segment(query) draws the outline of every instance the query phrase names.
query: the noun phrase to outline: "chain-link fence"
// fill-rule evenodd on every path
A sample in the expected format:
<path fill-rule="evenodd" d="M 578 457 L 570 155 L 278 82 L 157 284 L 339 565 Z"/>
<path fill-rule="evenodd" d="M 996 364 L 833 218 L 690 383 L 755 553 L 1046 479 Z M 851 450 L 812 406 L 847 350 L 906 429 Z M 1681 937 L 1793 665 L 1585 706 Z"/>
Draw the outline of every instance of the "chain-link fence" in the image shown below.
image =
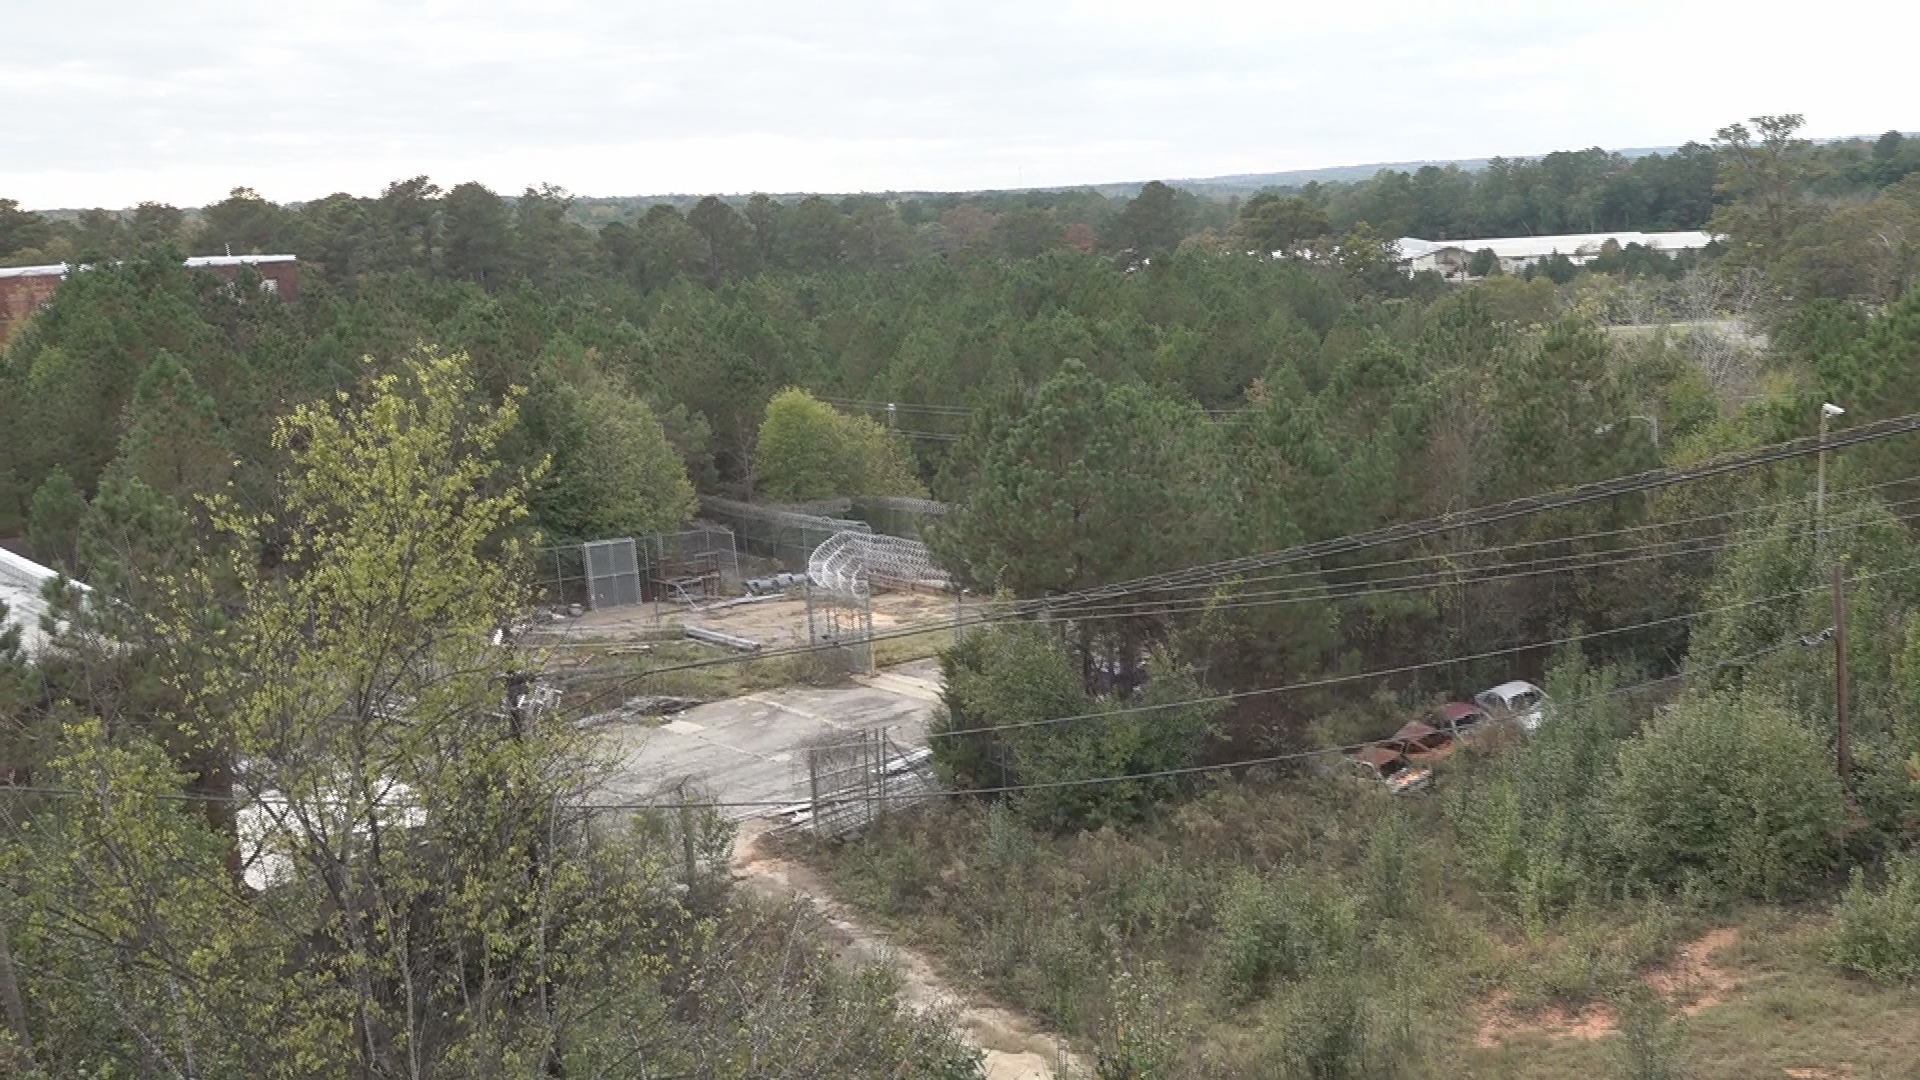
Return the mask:
<path fill-rule="evenodd" d="M 804 508 L 778 507 L 745 503 L 712 496 L 701 496 L 703 515 L 729 527 L 741 549 L 752 555 L 776 559 L 787 571 L 804 573 L 813 550 L 838 532 L 871 532 L 873 528 L 865 522 L 827 516 L 809 510 L 847 505 L 848 500 L 835 500 L 825 504 L 809 504 Z"/>
<path fill-rule="evenodd" d="M 741 593 L 743 587 L 738 547 L 734 533 L 723 526 L 706 525 L 676 532 L 537 548 L 533 557 L 538 602 L 547 608 L 592 610 L 655 601 L 691 602 Z"/>
<path fill-rule="evenodd" d="M 739 594 L 742 590 L 742 576 L 735 534 L 723 526 L 698 526 L 678 532 L 654 535 L 640 539 L 641 558 L 647 574 L 646 599 L 691 602 L 698 599 Z"/>
<path fill-rule="evenodd" d="M 939 501 L 898 496 L 860 496 L 850 500 L 847 516 L 868 522 L 876 533 L 905 538 L 922 539 L 924 525 L 942 518 L 947 514 L 948 504 Z"/>
<path fill-rule="evenodd" d="M 541 607 L 563 611 L 575 607 L 585 611 L 591 604 L 585 564 L 584 546 L 578 543 L 540 548 L 533 552 L 533 575 L 536 582 L 536 600 Z"/>
<path fill-rule="evenodd" d="M 903 749 L 895 743 L 886 727 L 836 735 L 807 748 L 796 766 L 797 804 L 793 824 L 827 835 L 839 835 L 885 819 L 887 814 L 920 801 L 937 790 L 925 748 Z"/>
<path fill-rule="evenodd" d="M 594 610 L 637 604 L 641 599 L 643 579 L 636 552 L 636 544 L 631 537 L 585 543 L 583 547 L 589 605 Z"/>

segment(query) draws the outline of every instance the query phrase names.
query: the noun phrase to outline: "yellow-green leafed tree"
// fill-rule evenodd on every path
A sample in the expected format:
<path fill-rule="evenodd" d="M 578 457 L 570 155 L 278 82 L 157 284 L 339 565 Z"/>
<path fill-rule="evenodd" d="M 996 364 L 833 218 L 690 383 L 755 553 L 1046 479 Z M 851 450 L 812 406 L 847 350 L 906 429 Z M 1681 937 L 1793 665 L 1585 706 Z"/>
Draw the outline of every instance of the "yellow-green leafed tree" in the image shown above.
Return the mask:
<path fill-rule="evenodd" d="M 917 478 L 911 452 L 897 436 L 869 418 L 844 415 L 800 388 L 787 388 L 770 399 L 757 436 L 754 459 L 758 492 L 775 501 L 802 501 L 841 495 L 900 495 L 923 497 L 926 490 Z"/>
<path fill-rule="evenodd" d="M 517 421 L 514 404 L 479 405 L 466 357 L 424 351 L 373 384 L 364 401 L 300 407 L 281 425 L 276 440 L 294 462 L 285 482 L 286 521 L 227 524 L 276 536 L 286 573 L 254 578 L 246 588 L 246 616 L 233 636 L 224 695 L 269 874 L 308 918 L 304 936 L 330 959 L 307 973 L 312 997 L 311 1046 L 339 1033 L 342 1071 L 413 1077 L 458 1062 L 479 1072 L 545 1073 L 565 1054 L 577 963 L 597 962 L 605 935 L 625 936 L 621 907 L 597 903 L 579 920 L 588 892 L 603 889 L 565 809 L 587 780 L 589 764 L 574 730 L 531 707 L 511 673 L 517 661 L 499 634 L 524 601 L 507 569 L 516 555 L 501 536 L 524 516 L 529 476 L 502 471 L 495 451 Z"/>
<path fill-rule="evenodd" d="M 521 607 L 509 534 L 522 516 L 530 476 L 500 467 L 496 451 L 516 422 L 514 403 L 481 405 L 465 356 L 419 351 L 355 396 L 296 408 L 275 437 L 290 461 L 275 514 L 248 517 L 217 503 L 214 520 L 236 538 L 230 618 L 210 624 L 193 614 L 171 619 L 179 650 L 188 710 L 168 723 L 223 751 L 233 770 L 234 814 L 209 814 L 159 745 L 137 730 L 114 730 L 72 705 L 49 785 L 81 793 L 37 808 L 14 801 L 0 860 L 0 925 L 18 929 L 30 1052 L 47 1075 L 358 1076 L 551 1075 L 616 1059 L 611 1032 L 641 1038 L 647 1016 L 657 1017 L 663 917 L 679 919 L 652 848 L 607 843 L 582 807 L 593 767 L 576 729 L 530 703 L 500 631 Z M 164 589 L 185 598 L 218 595 L 205 576 L 186 575 Z"/>

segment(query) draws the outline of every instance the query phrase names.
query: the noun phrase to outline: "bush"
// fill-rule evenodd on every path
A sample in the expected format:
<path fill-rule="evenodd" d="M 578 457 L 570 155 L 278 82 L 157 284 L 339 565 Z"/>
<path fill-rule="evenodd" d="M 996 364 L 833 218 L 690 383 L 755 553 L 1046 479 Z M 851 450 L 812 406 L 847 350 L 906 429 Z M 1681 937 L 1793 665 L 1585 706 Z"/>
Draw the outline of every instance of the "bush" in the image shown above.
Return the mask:
<path fill-rule="evenodd" d="M 1626 996 L 1619 1010 L 1621 1038 L 1617 1047 L 1618 1074 L 1625 1080 L 1672 1080 L 1681 1075 L 1678 1063 L 1678 1034 L 1669 1018 L 1664 1001 L 1656 994 L 1641 985 Z"/>
<path fill-rule="evenodd" d="M 698 505 L 685 465 L 674 451 L 657 416 L 647 404 L 603 378 L 595 378 L 580 387 L 564 386 L 553 394 L 550 420 L 557 461 L 548 481 L 537 497 L 542 522 L 563 536 L 593 539 L 614 536 L 637 536 L 674 529 L 691 517 Z"/>
<path fill-rule="evenodd" d="M 1351 961 L 1359 932 L 1356 906 L 1350 899 L 1301 872 L 1289 870 L 1270 880 L 1245 870 L 1236 870 L 1229 878 L 1219 898 L 1214 930 L 1208 945 L 1207 964 L 1218 992 L 1230 1003 L 1241 1006 L 1263 995 L 1274 978 L 1296 978 Z"/>
<path fill-rule="evenodd" d="M 1797 892 L 1835 864 L 1836 838 L 1844 823 L 1842 794 L 1824 740 L 1765 694 L 1705 694 L 1686 699 L 1619 749 L 1615 779 L 1607 798 L 1611 841 L 1633 870 L 1648 880 L 1674 888 L 1699 875 L 1727 894 L 1766 899 Z"/>
<path fill-rule="evenodd" d="M 799 388 L 790 388 L 775 395 L 768 404 L 758 432 L 754 458 L 758 484 L 763 494 L 772 499 L 802 501 L 838 495 L 901 495 L 922 497 L 927 493 L 917 477 L 911 453 L 897 436 L 867 417 L 843 415 Z"/>
<path fill-rule="evenodd" d="M 1566 704 L 1556 705 L 1551 721 L 1468 783 L 1453 786 L 1445 797 L 1445 810 L 1467 867 L 1479 884 L 1531 923 L 1568 909 L 1589 885 L 1592 865 L 1603 858 L 1605 841 L 1601 797 L 1614 766 L 1616 735 L 1621 723 L 1617 701 L 1608 695 L 1617 680 L 1613 670 L 1589 671 L 1577 652 L 1557 662 L 1548 676 L 1549 697 Z"/>
<path fill-rule="evenodd" d="M 1920 857 L 1904 855 L 1889 860 L 1887 880 L 1879 890 L 1869 889 L 1859 868 L 1853 871 L 1849 887 L 1836 908 L 1827 957 L 1834 964 L 1885 982 L 1920 982 Z"/>
<path fill-rule="evenodd" d="M 1403 1075 L 1413 1063 L 1416 1047 L 1407 1018 L 1383 1007 L 1380 997 L 1369 998 L 1366 985 L 1359 976 L 1343 971 L 1320 976 L 1302 984 L 1289 1000 L 1279 1021 L 1277 1035 L 1265 1049 L 1262 1075 L 1313 1080 L 1346 1080 L 1350 1078 L 1387 1078 Z"/>
<path fill-rule="evenodd" d="M 1403 811 L 1395 804 L 1377 825 L 1367 840 L 1362 866 L 1366 903 L 1371 916 L 1382 919 L 1398 918 L 1412 911 L 1418 884 L 1415 846 Z"/>
<path fill-rule="evenodd" d="M 959 789 L 1035 785 L 1015 801 L 1027 821 L 1057 828 L 1093 828 L 1132 820 L 1182 786 L 1182 778 L 1152 775 L 1197 764 L 1221 706 L 1183 704 L 1202 693 L 1192 678 L 1158 654 L 1149 664 L 1147 687 L 1131 697 L 1087 695 L 1073 658 L 1046 627 L 1026 623 L 977 634 L 943 654 L 947 713 L 930 731 L 934 767 L 944 781 Z M 940 733 L 983 729 L 995 729 L 945 739 Z M 1143 778 L 1083 784 L 1074 781 L 1136 776 Z"/>

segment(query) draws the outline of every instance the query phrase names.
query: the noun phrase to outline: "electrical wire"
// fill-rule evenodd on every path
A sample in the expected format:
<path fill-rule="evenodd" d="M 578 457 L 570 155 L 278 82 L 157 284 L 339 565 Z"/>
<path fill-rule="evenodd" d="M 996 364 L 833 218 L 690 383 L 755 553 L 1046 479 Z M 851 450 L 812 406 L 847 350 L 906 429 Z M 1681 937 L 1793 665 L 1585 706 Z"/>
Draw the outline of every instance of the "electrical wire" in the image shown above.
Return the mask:
<path fill-rule="evenodd" d="M 1371 582 L 1350 583 L 1353 587 L 1342 592 L 1336 586 L 1289 592 L 1273 597 L 1246 599 L 1231 594 L 1225 599 L 1213 597 L 1080 608 L 1060 617 L 1081 621 L 1314 602 L 1329 602 L 1504 581 L 1553 573 L 1601 570 L 1634 563 L 1724 550 L 1726 543 L 1647 555 L 1615 557 L 1616 551 L 1550 558 L 1556 560 L 1578 557 L 1591 560 L 1584 564 L 1490 574 L 1387 587 Z M 638 673 L 611 673 L 574 679 L 574 686 L 608 679 L 621 684 L 612 691 L 588 698 L 589 708 L 623 692 L 625 687 L 648 676 L 764 658 L 769 659 L 845 647 L 840 645 L 807 645 L 743 656 L 717 657 L 654 668 Z M 933 632 L 994 624 L 1006 619 L 998 613 L 983 613 L 973 617 L 909 625 L 871 637 L 872 642 Z M 1781 531 L 1814 519 L 1799 519 L 1716 535 L 1721 536 L 1755 536 Z M 1871 518 L 1850 524 L 1828 525 L 1828 531 L 1869 527 L 1888 519 Z M 1707 536 L 1641 546 L 1646 549 L 1715 539 Z M 1877 512 L 1875 507 L 1847 511 L 1848 516 L 1860 517 Z M 1919 515 L 1895 515 L 1891 520 L 1908 521 Z M 1908 499 L 1885 506 L 1907 505 L 1920 499 Z M 1505 569 L 1485 566 L 1480 571 Z M 1869 485 L 1855 491 L 1888 485 Z"/>
<path fill-rule="evenodd" d="M 1427 562 L 1462 559 L 1509 551 L 1619 536 L 1633 533 L 1674 528 L 1732 517 L 1749 516 L 1808 500 L 1803 496 L 1696 516 L 1558 537 L 1551 537 L 1476 548 L 1463 549 L 1343 566 L 1328 566 L 1277 574 L 1240 576 L 1229 579 L 1237 584 L 1312 578 Z M 1830 498 L 1920 481 L 1920 474 L 1903 478 L 1828 492 Z M 1871 508 L 1842 511 L 1835 515 L 1870 512 Z M 1890 507 L 1903 505 L 1917 500 L 1910 499 L 1884 505 Z M 1218 583 L 1200 583 L 1186 588 L 1206 588 Z M 1604 554 L 1608 552 L 1589 552 L 1557 557 L 1570 558 L 1585 554 Z M 1794 521 L 1813 522 L 1816 518 L 1810 515 Z M 1635 549 L 1614 548 L 1608 553 Z"/>
<path fill-rule="evenodd" d="M 1794 528 L 1814 524 L 1813 517 L 1740 530 L 1603 551 L 1570 554 L 1499 565 L 1442 569 L 1389 578 L 1329 583 L 1278 590 L 1246 590 L 1076 609 L 1070 617 L 1075 620 L 1171 614 L 1295 603 L 1329 602 L 1408 592 L 1461 587 L 1554 574 L 1604 570 L 1624 565 L 1721 551 L 1743 539 L 1772 535 L 1789 535 Z M 1827 534 L 1914 520 L 1920 512 L 1825 526 Z M 1890 508 L 1920 501 L 1919 497 L 1883 505 Z M 951 626 L 951 620 L 928 624 L 930 630 Z"/>
<path fill-rule="evenodd" d="M 1173 777 L 1265 765 L 1345 753 L 1378 744 L 1377 740 L 1136 774 L 1122 774 L 947 792 L 956 795 L 992 795 Z M 772 808 L 814 805 L 835 806 L 876 801 L 877 795 L 839 796 L 801 803 L 794 800 L 739 800 L 659 801 L 573 804 L 569 809 L 589 812 Z M 1805 636 L 1693 669 L 1573 699 L 1551 702 L 1554 709 L 1563 709 L 1673 681 L 1683 680 L 1809 643 Z M 220 796 L 182 792 L 115 791 L 112 795 L 187 802 L 252 802 L 255 796 Z M 0 794 L 35 794 L 53 797 L 81 797 L 95 794 L 80 789 L 21 785 L 0 785 Z"/>
<path fill-rule="evenodd" d="M 1034 720 L 929 733 L 928 738 L 956 738 L 961 736 L 1038 727 L 1083 720 L 1101 720 L 1124 715 L 1161 711 L 1196 705 L 1225 704 L 1247 699 L 1380 678 L 1472 662 L 1654 628 L 1830 590 L 1831 584 L 1820 585 L 1619 627 L 1500 648 L 1467 655 L 1269 687 Z M 1919 563 L 1850 578 L 1848 584 L 1920 569 Z"/>

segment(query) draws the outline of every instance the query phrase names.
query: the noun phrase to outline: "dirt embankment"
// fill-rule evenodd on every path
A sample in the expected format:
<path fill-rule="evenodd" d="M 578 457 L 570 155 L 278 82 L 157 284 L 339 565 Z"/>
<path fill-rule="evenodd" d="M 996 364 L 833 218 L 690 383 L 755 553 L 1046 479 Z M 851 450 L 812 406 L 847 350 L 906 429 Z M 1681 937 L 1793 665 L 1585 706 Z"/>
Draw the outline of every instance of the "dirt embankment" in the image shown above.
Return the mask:
<path fill-rule="evenodd" d="M 1712 954 L 1738 941 L 1738 931 L 1730 926 L 1713 930 L 1682 947 L 1671 962 L 1642 974 L 1642 982 L 1661 995 L 1678 1015 L 1691 1016 L 1722 1001 L 1737 986 L 1731 974 L 1714 963 Z M 1528 1014 L 1515 1011 L 1503 996 L 1497 996 L 1481 1006 L 1474 1044 L 1487 1049 L 1519 1036 L 1534 1035 L 1554 1039 L 1597 1039 L 1618 1033 L 1618 1016 L 1612 1005 L 1594 1002 L 1575 1010 L 1553 1005 Z"/>
<path fill-rule="evenodd" d="M 735 880 L 766 897 L 782 900 L 797 898 L 813 909 L 826 924 L 843 960 L 851 964 L 888 964 L 900 973 L 905 1000 L 915 1009 L 952 1009 L 962 1037 L 985 1053 L 987 1080 L 1056 1080 L 1091 1074 L 1058 1037 L 1042 1031 L 1026 1017 L 1007 1009 L 987 1004 L 946 985 L 926 956 L 891 943 L 882 933 L 863 924 L 848 906 L 834 899 L 821 877 L 803 865 L 770 853 L 760 841 L 768 826 L 764 821 L 743 822 L 735 843 L 732 867 Z"/>

